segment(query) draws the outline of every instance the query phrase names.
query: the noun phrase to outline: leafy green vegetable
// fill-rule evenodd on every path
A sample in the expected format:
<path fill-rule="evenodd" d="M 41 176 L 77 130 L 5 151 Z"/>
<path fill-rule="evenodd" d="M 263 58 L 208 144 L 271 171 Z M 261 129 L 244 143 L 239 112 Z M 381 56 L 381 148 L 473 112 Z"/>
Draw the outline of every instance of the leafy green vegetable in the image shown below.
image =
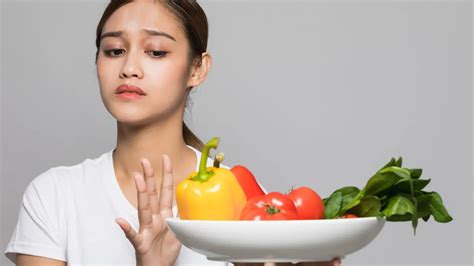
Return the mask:
<path fill-rule="evenodd" d="M 398 222 L 407 221 L 411 221 L 414 232 L 416 235 L 416 228 L 421 217 L 426 223 L 432 215 L 437 222 L 446 223 L 453 220 L 444 205 L 441 196 L 436 192 L 421 191 L 430 183 L 431 179 L 421 179 L 422 169 L 415 168 L 411 169 L 407 168 L 402 168 L 402 156 L 397 159 L 393 158 L 375 173 L 367 182 L 364 188 L 360 189 L 354 186 L 347 186 L 336 190 L 327 198 L 323 199 L 325 207 L 325 215 L 327 219 L 337 218 L 347 213 L 355 214 L 360 217 L 386 217 L 387 221 Z"/>
<path fill-rule="evenodd" d="M 344 187 L 337 190 L 332 193 L 329 198 L 322 199 L 325 206 L 325 217 L 335 218 L 340 211 L 350 203 L 352 203 L 355 197 L 360 193 L 360 189 L 356 187 L 352 186 L 347 186 L 349 187 Z"/>
<path fill-rule="evenodd" d="M 338 190 L 335 191 L 337 192 L 341 192 L 342 198 L 341 209 L 344 208 L 354 200 L 360 192 L 360 189 L 356 188 L 358 187 L 344 187 Z"/>
<path fill-rule="evenodd" d="M 420 191 L 427 185 L 428 185 L 431 179 L 426 179 L 428 180 L 422 179 L 413 179 L 411 180 L 401 180 L 396 183 L 393 188 L 395 192 L 401 192 L 410 193 L 410 182 L 411 184 L 412 182 L 414 191 Z"/>
<path fill-rule="evenodd" d="M 420 178 L 420 177 L 422 174 L 422 169 L 407 169 L 410 171 L 410 175 L 412 179 L 416 179 Z"/>
<path fill-rule="evenodd" d="M 372 178 L 370 178 L 366 185 L 365 190 L 366 195 L 374 195 L 379 194 L 389 189 L 401 179 L 399 176 L 392 172 L 387 172 L 383 173 L 379 173 L 375 174 Z"/>
<path fill-rule="evenodd" d="M 381 212 L 380 213 L 381 207 L 381 202 L 379 198 L 375 196 L 367 196 L 362 198 L 361 197 L 360 203 L 353 208 L 348 211 L 350 213 L 355 214 L 359 217 L 379 216 L 377 217 L 383 216 Z"/>
<path fill-rule="evenodd" d="M 387 206 L 383 211 L 384 215 L 386 216 L 388 221 L 411 221 L 413 216 L 415 213 L 415 206 L 413 200 L 410 195 L 400 194 L 390 198 L 389 202 Z"/>
<path fill-rule="evenodd" d="M 334 218 L 339 212 L 341 208 L 342 198 L 343 200 L 342 193 L 340 192 L 335 192 L 325 201 L 323 201 L 325 205 L 325 217 L 328 218 Z"/>
<path fill-rule="evenodd" d="M 442 223 L 446 223 L 452 221 L 453 219 L 448 213 L 443 203 L 441 196 L 436 192 L 431 192 L 420 197 L 426 197 L 428 198 L 428 202 L 424 204 L 427 204 L 431 213 L 436 221 Z"/>

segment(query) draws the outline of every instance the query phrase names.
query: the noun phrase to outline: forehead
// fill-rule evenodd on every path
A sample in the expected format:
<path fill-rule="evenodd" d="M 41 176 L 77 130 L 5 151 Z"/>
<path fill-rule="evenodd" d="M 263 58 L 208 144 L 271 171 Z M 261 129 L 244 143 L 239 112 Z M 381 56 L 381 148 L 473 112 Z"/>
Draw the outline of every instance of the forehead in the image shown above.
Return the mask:
<path fill-rule="evenodd" d="M 143 29 L 149 29 L 162 31 L 173 36 L 178 42 L 184 38 L 184 35 L 180 28 L 177 19 L 162 5 L 151 0 L 146 1 L 135 1 L 127 4 L 121 7 L 114 12 L 105 23 L 102 33 L 113 31 L 122 31 L 125 33 L 125 37 L 130 37 L 133 35 L 139 35 Z"/>

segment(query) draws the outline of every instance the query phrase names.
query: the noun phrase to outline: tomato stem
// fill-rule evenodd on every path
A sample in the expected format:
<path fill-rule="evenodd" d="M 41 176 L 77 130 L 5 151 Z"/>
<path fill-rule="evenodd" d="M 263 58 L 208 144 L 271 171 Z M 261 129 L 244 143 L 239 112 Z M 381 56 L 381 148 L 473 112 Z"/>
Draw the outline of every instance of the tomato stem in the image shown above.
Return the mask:
<path fill-rule="evenodd" d="M 268 214 L 273 215 L 277 213 L 279 213 L 282 211 L 274 206 L 267 204 L 265 204 L 266 210 Z"/>
<path fill-rule="evenodd" d="M 287 193 L 289 194 L 294 190 L 294 186 L 293 184 L 289 192 Z"/>

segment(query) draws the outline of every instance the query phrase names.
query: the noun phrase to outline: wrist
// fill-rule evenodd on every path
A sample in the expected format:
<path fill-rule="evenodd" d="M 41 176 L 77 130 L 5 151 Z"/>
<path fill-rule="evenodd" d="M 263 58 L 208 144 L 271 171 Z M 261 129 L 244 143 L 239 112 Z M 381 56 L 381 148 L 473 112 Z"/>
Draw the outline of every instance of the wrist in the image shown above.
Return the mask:
<path fill-rule="evenodd" d="M 139 259 L 136 259 L 136 266 L 174 266 L 172 265 L 167 265 L 161 262 L 155 260 L 149 261 L 147 259 L 147 261 Z"/>

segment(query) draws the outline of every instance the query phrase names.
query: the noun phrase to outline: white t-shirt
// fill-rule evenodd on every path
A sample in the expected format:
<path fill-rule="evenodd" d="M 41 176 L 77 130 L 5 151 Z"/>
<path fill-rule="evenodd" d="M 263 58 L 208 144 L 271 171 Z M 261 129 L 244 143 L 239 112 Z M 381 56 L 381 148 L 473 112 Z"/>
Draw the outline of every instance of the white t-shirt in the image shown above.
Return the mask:
<path fill-rule="evenodd" d="M 12 262 L 16 263 L 16 253 L 20 253 L 50 258 L 63 261 L 67 261 L 68 265 L 136 265 L 135 258 L 135 250 L 115 221 L 118 217 L 125 218 L 136 231 L 139 227 L 137 210 L 127 199 L 122 192 L 114 174 L 112 150 L 95 159 L 87 159 L 81 163 L 73 166 L 60 166 L 52 168 L 42 173 L 33 180 L 26 189 L 20 211 L 18 221 L 5 253 Z M 233 265 L 232 263 L 209 261 L 205 256 L 191 250 L 183 245 L 175 265 Z M 196 153 L 197 159 L 196 171 L 198 171 L 201 152 L 188 145 Z M 177 206 L 173 205 L 173 214 L 177 215 Z M 208 165 L 213 165 L 213 160 L 208 157 Z"/>

